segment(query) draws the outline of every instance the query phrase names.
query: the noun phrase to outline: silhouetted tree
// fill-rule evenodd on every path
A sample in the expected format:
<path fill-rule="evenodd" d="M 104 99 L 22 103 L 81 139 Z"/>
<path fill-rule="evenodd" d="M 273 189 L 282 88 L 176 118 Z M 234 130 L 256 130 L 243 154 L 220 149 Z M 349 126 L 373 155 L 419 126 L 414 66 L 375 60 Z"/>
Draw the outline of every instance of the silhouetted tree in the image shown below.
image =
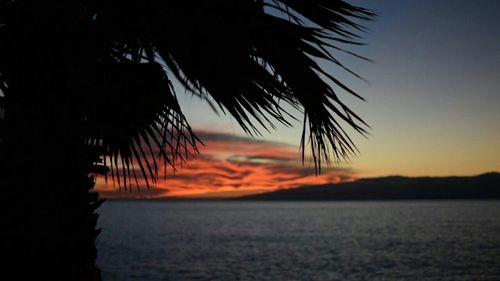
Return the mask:
<path fill-rule="evenodd" d="M 34 274 L 41 280 L 100 280 L 99 271 L 95 267 L 96 250 L 95 245 L 97 215 L 94 210 L 102 203 L 93 189 L 95 174 L 105 174 L 111 169 L 113 180 L 125 188 L 131 188 L 140 173 L 149 183 L 157 178 L 158 171 L 157 153 L 169 164 L 185 159 L 187 153 L 195 151 L 197 140 L 179 107 L 170 79 L 176 79 L 191 93 L 211 103 L 213 107 L 231 114 L 247 133 L 258 134 L 258 128 L 273 128 L 276 123 L 289 125 L 294 118 L 283 109 L 283 104 L 300 110 L 305 114 L 301 149 L 310 141 L 312 159 L 319 169 L 322 162 L 349 156 L 357 150 L 341 126 L 346 125 L 363 134 L 366 124 L 341 101 L 335 88 L 358 96 L 320 66 L 316 59 L 329 61 L 348 71 L 333 55 L 334 51 L 348 52 L 339 46 L 356 43 L 357 36 L 352 30 L 363 30 L 354 20 L 369 20 L 373 15 L 369 10 L 352 6 L 342 1 L 314 0 L 282 0 L 276 1 L 242 0 L 100 1 L 90 0 L 58 1 L 0 0 L 0 178 L 2 214 L 2 254 L 6 259 L 2 273 L 16 273 L 18 279 Z"/>

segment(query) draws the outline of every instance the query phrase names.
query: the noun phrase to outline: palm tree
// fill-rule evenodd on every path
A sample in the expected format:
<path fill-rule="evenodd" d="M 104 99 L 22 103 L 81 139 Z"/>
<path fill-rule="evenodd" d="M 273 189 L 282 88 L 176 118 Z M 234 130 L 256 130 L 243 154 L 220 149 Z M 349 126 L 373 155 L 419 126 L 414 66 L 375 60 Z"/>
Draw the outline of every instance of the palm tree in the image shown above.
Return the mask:
<path fill-rule="evenodd" d="M 356 21 L 369 20 L 374 16 L 371 11 L 350 5 L 344 1 L 310 0 L 237 0 L 196 1 L 190 0 L 154 1 L 98 1 L 94 0 L 54 1 L 0 0 L 0 180 L 2 214 L 2 254 L 9 259 L 6 268 L 20 279 L 36 272 L 38 279 L 63 280 L 100 280 L 99 271 L 95 268 L 97 207 L 103 202 L 93 190 L 95 174 L 108 174 L 122 187 L 131 188 L 140 176 L 146 177 L 148 187 L 158 176 L 158 154 L 166 164 L 174 165 L 196 151 L 198 140 L 185 118 L 177 101 L 170 79 L 176 79 L 191 93 L 207 101 L 215 108 L 233 116 L 248 134 L 259 134 L 259 128 L 273 128 L 277 122 L 289 126 L 294 118 L 284 108 L 284 104 L 302 111 L 304 124 L 301 147 L 310 144 L 312 158 L 319 172 L 322 163 L 348 157 L 356 152 L 356 147 L 342 127 L 350 127 L 364 135 L 367 125 L 338 98 L 338 89 L 357 95 L 319 65 L 317 59 L 328 61 L 352 73 L 332 55 L 337 51 L 351 53 L 341 47 L 350 44 L 358 44 L 356 32 L 363 29 Z"/>

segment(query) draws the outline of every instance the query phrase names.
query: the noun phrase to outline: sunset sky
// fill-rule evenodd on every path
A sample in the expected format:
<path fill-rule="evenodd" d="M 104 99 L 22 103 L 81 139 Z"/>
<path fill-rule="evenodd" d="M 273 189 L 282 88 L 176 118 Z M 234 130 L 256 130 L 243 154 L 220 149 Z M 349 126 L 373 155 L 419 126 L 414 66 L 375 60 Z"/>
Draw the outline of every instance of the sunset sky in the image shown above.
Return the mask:
<path fill-rule="evenodd" d="M 227 116 L 218 116 L 203 102 L 187 93 L 177 84 L 177 93 L 185 113 L 205 145 L 199 147 L 200 155 L 157 183 L 156 188 L 142 189 L 140 193 L 117 192 L 100 178 L 97 187 L 107 197 L 139 198 L 190 195 L 205 196 L 233 196 L 312 184 L 344 181 L 358 178 L 399 174 L 412 176 L 472 175 L 500 169 L 500 1 L 492 0 L 470 1 L 454 0 L 413 1 L 409 0 L 348 1 L 372 9 L 379 15 L 374 22 L 366 23 L 369 31 L 361 36 L 368 45 L 349 49 L 375 61 L 371 63 L 333 52 L 338 58 L 368 81 L 367 83 L 332 65 L 325 66 L 328 71 L 366 98 L 367 102 L 358 101 L 344 92 L 341 97 L 371 126 L 369 138 L 364 138 L 355 134 L 351 134 L 361 153 L 350 161 L 343 162 L 316 176 L 313 166 L 307 162 L 302 167 L 299 150 L 301 122 L 297 122 L 294 128 L 279 127 L 277 131 L 268 133 L 263 130 L 263 137 L 253 139 L 245 135 L 234 120 Z"/>

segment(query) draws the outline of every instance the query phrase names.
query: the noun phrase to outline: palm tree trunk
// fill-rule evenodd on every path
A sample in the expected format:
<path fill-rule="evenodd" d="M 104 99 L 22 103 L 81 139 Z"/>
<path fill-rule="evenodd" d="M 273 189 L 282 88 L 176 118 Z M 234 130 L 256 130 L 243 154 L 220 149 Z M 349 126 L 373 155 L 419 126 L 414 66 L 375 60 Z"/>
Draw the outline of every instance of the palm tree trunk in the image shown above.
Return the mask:
<path fill-rule="evenodd" d="M 4 268 L 11 278 L 4 280 L 23 280 L 34 276 L 38 280 L 70 280 L 95 281 L 100 280 L 100 271 L 95 267 L 96 251 L 95 241 L 100 230 L 96 230 L 97 217 L 96 209 L 102 202 L 92 190 L 94 186 L 94 178 L 89 175 L 97 156 L 84 146 L 78 121 L 61 106 L 53 106 L 50 101 L 45 102 L 38 99 L 9 100 L 5 113 L 6 137 L 0 145 L 0 179 L 3 221 L 1 232 L 2 254 L 7 263 Z M 16 97 L 24 97 L 18 92 Z"/>

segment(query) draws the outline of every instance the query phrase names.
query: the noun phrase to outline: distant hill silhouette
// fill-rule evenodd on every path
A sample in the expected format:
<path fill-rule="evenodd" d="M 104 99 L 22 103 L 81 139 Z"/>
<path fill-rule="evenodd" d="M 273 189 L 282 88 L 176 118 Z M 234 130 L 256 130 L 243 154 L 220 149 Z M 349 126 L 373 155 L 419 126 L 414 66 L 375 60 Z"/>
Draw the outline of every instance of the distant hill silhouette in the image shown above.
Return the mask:
<path fill-rule="evenodd" d="M 336 184 L 331 184 L 307 186 L 248 196 L 237 198 L 241 200 L 406 200 L 429 199 L 489 199 L 500 198 L 500 173 L 492 172 L 470 177 L 412 177 L 392 176 L 386 177 L 361 179 L 356 181 Z"/>

